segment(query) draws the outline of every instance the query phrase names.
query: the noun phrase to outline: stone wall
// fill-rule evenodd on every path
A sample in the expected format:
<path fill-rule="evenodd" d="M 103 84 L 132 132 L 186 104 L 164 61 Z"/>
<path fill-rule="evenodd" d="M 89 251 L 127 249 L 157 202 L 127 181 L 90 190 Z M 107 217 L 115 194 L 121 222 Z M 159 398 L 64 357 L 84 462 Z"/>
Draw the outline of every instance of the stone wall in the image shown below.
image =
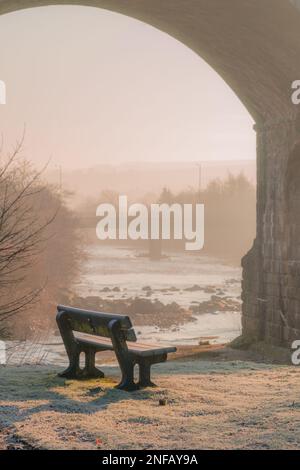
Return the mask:
<path fill-rule="evenodd" d="M 257 128 L 258 179 L 257 210 L 257 236 L 252 249 L 243 259 L 243 334 L 258 340 L 263 340 L 271 344 L 289 346 L 294 339 L 300 339 L 300 184 L 300 147 L 298 140 L 297 121 L 291 118 L 287 118 L 279 122 L 270 122 Z"/>

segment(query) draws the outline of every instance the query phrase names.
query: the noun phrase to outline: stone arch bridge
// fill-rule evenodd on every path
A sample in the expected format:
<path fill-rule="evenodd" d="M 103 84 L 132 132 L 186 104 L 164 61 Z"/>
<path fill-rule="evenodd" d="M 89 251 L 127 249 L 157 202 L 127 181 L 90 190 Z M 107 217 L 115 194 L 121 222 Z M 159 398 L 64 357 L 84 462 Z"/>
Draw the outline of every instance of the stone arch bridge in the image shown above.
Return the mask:
<path fill-rule="evenodd" d="M 300 0 L 0 0 L 0 14 L 37 6 L 70 4 L 97 7 L 117 12 L 140 20 L 176 38 L 201 56 L 227 83 L 240 99 L 256 122 L 257 142 L 257 234 L 252 248 L 242 261 L 243 267 L 243 334 L 247 337 L 268 342 L 272 344 L 289 346 L 292 340 L 300 338 L 300 108 L 291 103 L 291 83 L 300 78 Z"/>

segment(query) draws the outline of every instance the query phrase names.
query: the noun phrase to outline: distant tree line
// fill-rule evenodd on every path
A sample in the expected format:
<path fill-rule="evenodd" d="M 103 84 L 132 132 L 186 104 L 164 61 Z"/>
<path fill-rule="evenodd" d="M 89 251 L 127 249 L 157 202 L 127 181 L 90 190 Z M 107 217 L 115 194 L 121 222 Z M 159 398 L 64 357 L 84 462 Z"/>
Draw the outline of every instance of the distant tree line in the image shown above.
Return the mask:
<path fill-rule="evenodd" d="M 159 202 L 186 204 L 190 204 L 203 203 L 205 207 L 205 243 L 203 253 L 213 256 L 219 257 L 236 263 L 240 262 L 241 258 L 251 247 L 255 237 L 256 225 L 256 188 L 242 173 L 236 176 L 229 174 L 225 180 L 217 179 L 211 181 L 207 187 L 201 191 L 197 191 L 192 188 L 175 194 L 166 188 L 162 192 L 159 198 Z M 174 245 L 181 246 L 183 245 L 175 241 Z"/>

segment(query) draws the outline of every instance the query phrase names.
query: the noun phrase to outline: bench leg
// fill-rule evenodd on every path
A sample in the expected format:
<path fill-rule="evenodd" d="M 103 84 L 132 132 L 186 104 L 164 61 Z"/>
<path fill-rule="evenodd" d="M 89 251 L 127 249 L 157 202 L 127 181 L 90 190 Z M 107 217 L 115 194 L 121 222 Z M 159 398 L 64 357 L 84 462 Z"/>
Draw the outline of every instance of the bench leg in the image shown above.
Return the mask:
<path fill-rule="evenodd" d="M 157 386 L 151 381 L 151 367 L 152 363 L 149 361 L 144 361 L 139 363 L 139 381 L 138 385 L 141 387 L 153 387 Z"/>
<path fill-rule="evenodd" d="M 126 391 L 132 391 L 137 390 L 139 389 L 139 385 L 134 382 L 134 363 L 129 362 L 123 363 L 119 362 L 122 374 L 122 377 L 121 382 L 115 387 L 118 389 Z"/>
<path fill-rule="evenodd" d="M 75 379 L 80 378 L 80 373 L 81 371 L 79 365 L 79 353 L 75 353 L 70 359 L 70 363 L 67 369 L 61 373 L 58 374 L 59 377 L 61 377 L 69 379 Z"/>
<path fill-rule="evenodd" d="M 95 366 L 95 357 L 96 351 L 92 349 L 90 349 L 85 351 L 86 357 L 86 364 L 84 370 L 82 371 L 82 375 L 86 378 L 104 378 L 104 373 L 99 369 Z"/>
<path fill-rule="evenodd" d="M 121 390 L 130 391 L 138 390 L 139 386 L 134 382 L 134 366 L 135 362 L 129 353 L 124 335 L 120 328 L 118 320 L 112 320 L 108 326 L 109 331 L 110 329 L 111 338 L 115 353 L 121 370 L 122 376 L 121 382 L 115 387 Z"/>
<path fill-rule="evenodd" d="M 70 360 L 70 364 L 68 368 L 63 372 L 57 375 L 61 377 L 69 379 L 74 379 L 97 378 L 104 378 L 104 373 L 100 370 L 95 367 L 95 350 L 87 350 L 85 351 L 79 351 L 75 354 L 73 354 Z M 85 368 L 82 370 L 80 367 L 79 358 L 81 352 L 84 352 L 86 356 L 86 361 Z"/>

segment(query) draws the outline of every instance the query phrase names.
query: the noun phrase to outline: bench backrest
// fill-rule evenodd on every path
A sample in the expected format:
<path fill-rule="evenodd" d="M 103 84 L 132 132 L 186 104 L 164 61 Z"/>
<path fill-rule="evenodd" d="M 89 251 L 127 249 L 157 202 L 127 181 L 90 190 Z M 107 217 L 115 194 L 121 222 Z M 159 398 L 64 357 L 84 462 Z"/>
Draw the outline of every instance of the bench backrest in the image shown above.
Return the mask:
<path fill-rule="evenodd" d="M 63 313 L 65 325 L 67 323 L 69 329 L 78 332 L 99 336 L 110 337 L 111 333 L 109 325 L 112 320 L 117 320 L 120 328 L 124 334 L 124 338 L 129 341 L 136 341 L 137 339 L 130 318 L 125 315 L 106 313 L 99 312 L 70 307 L 68 306 L 58 305 L 57 310 L 58 311 L 57 318 L 58 325 L 60 326 L 60 319 Z"/>

